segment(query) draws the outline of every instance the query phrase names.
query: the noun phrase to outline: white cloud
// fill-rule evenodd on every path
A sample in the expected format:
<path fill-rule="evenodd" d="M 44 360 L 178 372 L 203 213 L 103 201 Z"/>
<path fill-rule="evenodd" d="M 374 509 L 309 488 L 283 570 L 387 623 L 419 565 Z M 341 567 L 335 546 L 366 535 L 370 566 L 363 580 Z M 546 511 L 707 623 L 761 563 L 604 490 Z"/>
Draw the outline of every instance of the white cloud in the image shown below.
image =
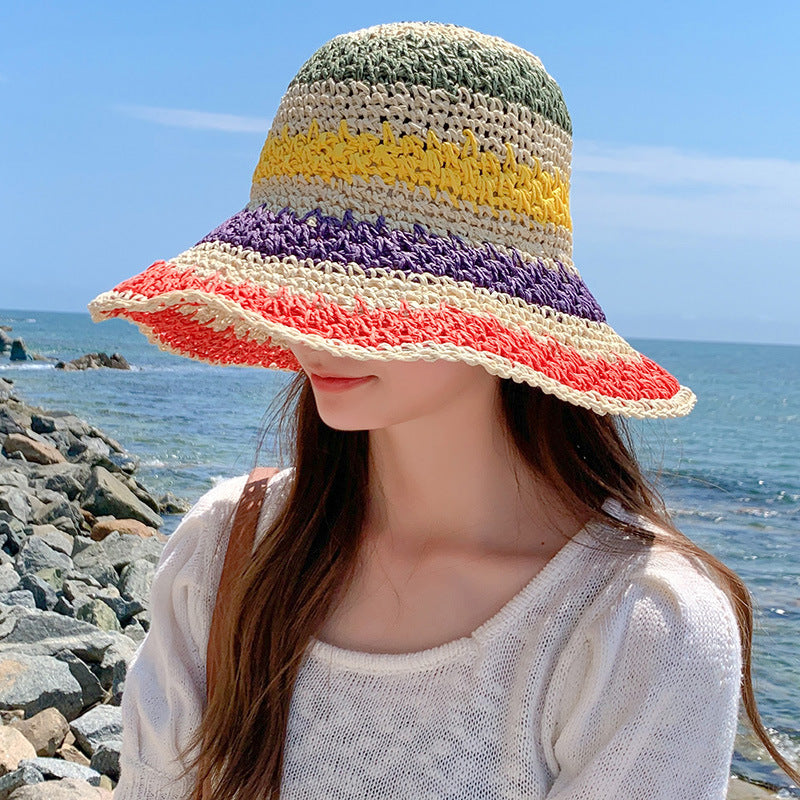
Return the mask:
<path fill-rule="evenodd" d="M 781 159 L 716 156 L 668 147 L 622 146 L 590 141 L 575 141 L 572 192 L 573 209 L 582 229 L 590 228 L 618 235 L 623 230 L 657 230 L 739 238 L 773 238 L 800 241 L 800 162 Z"/>
<path fill-rule="evenodd" d="M 228 132 L 265 134 L 271 124 L 269 119 L 203 111 L 146 106 L 128 105 L 121 105 L 116 107 L 118 111 L 132 117 L 159 125 Z"/>

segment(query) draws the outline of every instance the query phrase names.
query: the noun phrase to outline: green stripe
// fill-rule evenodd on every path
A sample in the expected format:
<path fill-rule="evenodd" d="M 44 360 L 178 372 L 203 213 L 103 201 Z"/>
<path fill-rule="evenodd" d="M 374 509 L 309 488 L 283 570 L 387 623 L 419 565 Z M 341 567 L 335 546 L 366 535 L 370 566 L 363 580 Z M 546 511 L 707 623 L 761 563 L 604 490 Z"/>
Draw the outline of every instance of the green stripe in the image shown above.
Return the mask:
<path fill-rule="evenodd" d="M 477 37 L 473 40 L 454 39 L 439 31 L 427 31 L 424 38 L 408 30 L 387 35 L 374 37 L 345 34 L 331 40 L 321 47 L 305 62 L 289 85 L 332 79 L 336 81 L 361 81 L 370 85 L 400 82 L 449 91 L 455 101 L 458 87 L 497 98 L 504 102 L 521 104 L 557 125 L 571 136 L 572 130 L 571 121 L 559 86 L 539 64 L 523 55 L 500 47 L 487 37 Z"/>

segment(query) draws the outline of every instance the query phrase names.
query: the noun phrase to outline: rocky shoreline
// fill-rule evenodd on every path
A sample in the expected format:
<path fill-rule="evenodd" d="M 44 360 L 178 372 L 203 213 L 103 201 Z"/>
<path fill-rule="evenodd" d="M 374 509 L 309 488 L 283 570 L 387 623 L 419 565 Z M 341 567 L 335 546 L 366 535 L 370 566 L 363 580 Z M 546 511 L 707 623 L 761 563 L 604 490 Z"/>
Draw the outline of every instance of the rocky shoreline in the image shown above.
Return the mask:
<path fill-rule="evenodd" d="M 33 800 L 37 798 L 110 798 L 118 777 L 121 736 L 120 704 L 129 661 L 149 628 L 149 595 L 153 574 L 167 538 L 159 531 L 163 513 L 184 513 L 189 505 L 168 494 L 156 499 L 135 477 L 139 460 L 98 429 L 67 411 L 49 411 L 29 405 L 14 393 L 12 380 L 0 379 L 0 663 L 0 800 Z"/>

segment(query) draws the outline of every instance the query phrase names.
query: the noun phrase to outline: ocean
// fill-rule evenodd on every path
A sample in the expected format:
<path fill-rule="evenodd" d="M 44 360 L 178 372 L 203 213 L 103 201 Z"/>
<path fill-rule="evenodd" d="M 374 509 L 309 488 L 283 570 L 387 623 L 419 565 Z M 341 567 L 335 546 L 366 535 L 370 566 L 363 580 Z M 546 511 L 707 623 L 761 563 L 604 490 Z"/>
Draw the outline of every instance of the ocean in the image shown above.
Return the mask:
<path fill-rule="evenodd" d="M 782 751 L 800 764 L 800 425 L 800 346 L 788 346 L 631 339 L 633 345 L 677 376 L 698 395 L 698 404 L 688 417 L 674 420 L 629 420 L 637 454 L 648 473 L 655 478 L 676 523 L 690 537 L 737 572 L 746 582 L 757 605 L 753 663 L 757 697 L 762 715 Z M 92 351 L 119 352 L 131 363 L 133 370 L 60 371 L 43 362 L 14 363 L 0 356 L 0 375 L 14 379 L 16 392 L 27 402 L 51 410 L 68 409 L 106 432 L 141 459 L 138 477 L 156 494 L 170 491 L 192 502 L 219 480 L 251 469 L 260 428 L 272 398 L 292 376 L 258 368 L 214 367 L 159 351 L 132 324 L 116 319 L 94 325 L 88 314 L 0 310 L 0 323 L 13 326 L 10 336 L 23 338 L 29 351 L 66 361 Z M 732 771 L 754 782 L 783 788 L 787 798 L 800 796 L 742 725 Z M 259 462 L 266 465 L 277 452 L 275 439 L 267 437 Z M 170 534 L 181 518 L 167 515 L 163 531 Z"/>

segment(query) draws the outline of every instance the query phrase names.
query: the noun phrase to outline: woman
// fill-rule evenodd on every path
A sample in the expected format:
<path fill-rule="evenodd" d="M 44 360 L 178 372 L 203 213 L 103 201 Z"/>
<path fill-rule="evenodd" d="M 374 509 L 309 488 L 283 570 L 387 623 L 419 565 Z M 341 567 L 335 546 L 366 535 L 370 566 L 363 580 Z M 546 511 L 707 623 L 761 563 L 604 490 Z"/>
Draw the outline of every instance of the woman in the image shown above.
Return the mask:
<path fill-rule="evenodd" d="M 739 578 L 677 531 L 627 444 L 623 417 L 671 417 L 690 413 L 694 393 L 615 334 L 572 262 L 569 205 L 571 125 L 559 88 L 535 56 L 503 40 L 449 24 L 399 23 L 360 30 L 329 41 L 302 66 L 282 101 L 255 169 L 249 205 L 175 260 L 160 262 L 91 301 L 92 318 L 127 317 L 161 348 L 212 363 L 255 365 L 297 372 L 285 399 L 284 421 L 291 422 L 292 465 L 272 478 L 259 518 L 253 552 L 230 595 L 224 655 L 207 705 L 205 655 L 231 518 L 248 476 L 229 479 L 202 496 L 169 539 L 152 584 L 152 625 L 129 669 L 123 703 L 122 773 L 115 798 L 199 798 L 206 779 L 214 798 L 704 798 L 724 798 L 736 726 L 739 688 L 755 731 L 779 760 L 756 714 L 749 671 L 752 607 Z"/>

